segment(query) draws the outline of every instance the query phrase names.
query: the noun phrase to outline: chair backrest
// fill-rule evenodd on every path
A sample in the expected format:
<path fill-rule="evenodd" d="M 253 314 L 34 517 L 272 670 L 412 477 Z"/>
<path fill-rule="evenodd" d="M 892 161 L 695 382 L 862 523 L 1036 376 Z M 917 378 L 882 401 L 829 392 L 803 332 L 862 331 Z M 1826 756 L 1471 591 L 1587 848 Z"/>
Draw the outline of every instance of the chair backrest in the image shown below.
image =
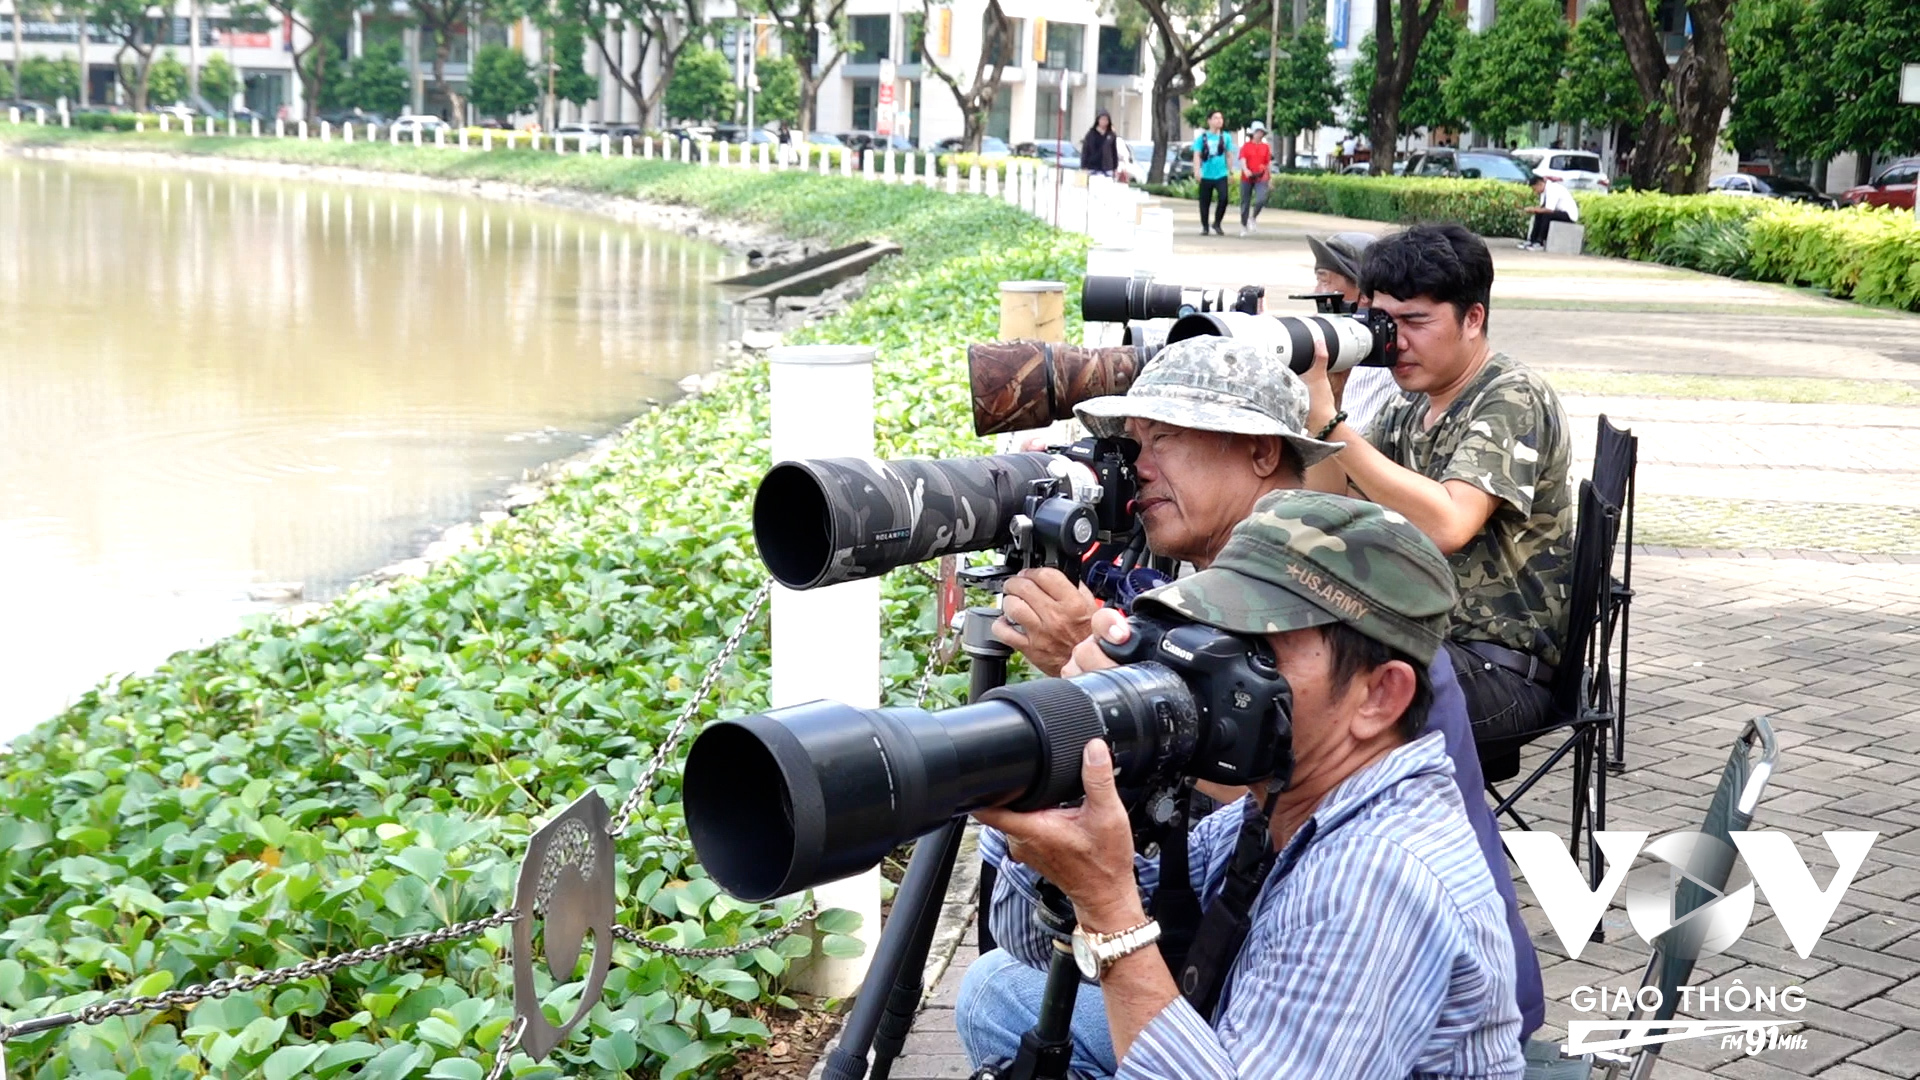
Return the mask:
<path fill-rule="evenodd" d="M 1604 414 L 1599 419 L 1592 481 L 1602 498 L 1623 511 L 1629 508 L 1629 488 L 1637 466 L 1637 437 L 1630 432 L 1614 427 Z"/>
<path fill-rule="evenodd" d="M 1729 834 L 1749 828 L 1760 798 L 1777 764 L 1778 746 L 1768 719 L 1760 716 L 1749 722 L 1733 747 L 1699 832 L 1714 840 L 1697 848 L 1673 898 L 1674 927 L 1657 937 L 1646 984 L 1660 987 L 1663 1005 L 1650 1019 L 1671 1020 L 1679 1002 L 1678 989 L 1690 979 L 1709 920 L 1685 918 L 1723 893 L 1737 853 Z"/>
<path fill-rule="evenodd" d="M 1609 594 L 1614 550 L 1619 522 L 1619 508 L 1601 496 L 1591 481 L 1580 481 L 1579 506 L 1573 549 L 1567 628 L 1560 660 L 1551 689 L 1555 713 L 1563 720 L 1576 717 L 1581 707 L 1586 670 L 1596 622 L 1603 614 L 1602 598 Z"/>

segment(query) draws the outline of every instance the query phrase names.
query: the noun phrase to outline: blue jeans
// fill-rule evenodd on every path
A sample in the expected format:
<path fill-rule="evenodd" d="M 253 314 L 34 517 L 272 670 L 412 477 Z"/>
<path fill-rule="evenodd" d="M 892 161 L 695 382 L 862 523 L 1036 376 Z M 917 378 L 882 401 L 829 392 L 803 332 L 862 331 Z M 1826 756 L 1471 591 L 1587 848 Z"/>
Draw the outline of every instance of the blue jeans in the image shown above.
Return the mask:
<path fill-rule="evenodd" d="M 1046 978 L 1044 973 L 1025 965 L 1002 950 L 996 949 L 980 956 L 967 970 L 960 989 L 955 1011 L 957 1034 L 974 1068 L 988 1061 L 1010 1060 L 1017 1054 L 1022 1036 L 1032 1028 L 1039 1014 Z M 1072 1023 L 1073 1047 L 1070 1068 L 1080 1077 L 1110 1077 L 1118 1070 L 1099 987 L 1082 984 L 1076 996 Z"/>

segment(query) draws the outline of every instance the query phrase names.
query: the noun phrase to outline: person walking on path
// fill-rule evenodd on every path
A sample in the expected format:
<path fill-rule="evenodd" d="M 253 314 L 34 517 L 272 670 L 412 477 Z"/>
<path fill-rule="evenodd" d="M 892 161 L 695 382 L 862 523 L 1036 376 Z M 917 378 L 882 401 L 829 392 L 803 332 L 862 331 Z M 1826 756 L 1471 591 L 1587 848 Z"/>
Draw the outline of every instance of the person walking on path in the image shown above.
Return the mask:
<path fill-rule="evenodd" d="M 1266 205 L 1270 188 L 1271 147 L 1266 140 L 1266 127 L 1262 121 L 1256 120 L 1251 123 L 1248 140 L 1239 150 L 1241 173 L 1239 188 L 1241 212 L 1241 237 L 1258 232 L 1257 221 L 1260 213 Z"/>
<path fill-rule="evenodd" d="M 1094 175 L 1112 177 L 1118 166 L 1118 141 L 1109 112 L 1103 109 L 1098 113 L 1092 126 L 1083 139 L 1080 149 L 1081 168 Z"/>
<path fill-rule="evenodd" d="M 1194 172 L 1199 181 L 1200 212 L 1203 236 L 1210 232 L 1223 236 L 1221 226 L 1229 201 L 1231 165 L 1235 156 L 1235 147 L 1231 136 L 1224 131 L 1224 114 L 1218 109 L 1208 114 L 1206 129 L 1197 135 L 1192 146 Z M 1218 198 L 1218 207 L 1210 210 L 1215 194 Z"/>

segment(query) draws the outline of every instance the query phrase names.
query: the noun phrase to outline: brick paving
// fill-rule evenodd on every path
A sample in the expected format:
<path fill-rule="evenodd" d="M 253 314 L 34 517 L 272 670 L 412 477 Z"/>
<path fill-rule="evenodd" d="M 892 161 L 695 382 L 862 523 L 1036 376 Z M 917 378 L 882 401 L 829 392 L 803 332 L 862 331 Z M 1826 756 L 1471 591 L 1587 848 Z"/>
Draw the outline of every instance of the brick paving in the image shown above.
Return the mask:
<path fill-rule="evenodd" d="M 1740 942 L 1697 966 L 1694 986 L 1804 986 L 1804 1049 L 1774 1049 L 1752 1057 L 1705 1039 L 1669 1044 L 1657 1073 L 1664 1078 L 1879 1080 L 1920 1078 L 1920 724 L 1920 408 L 1588 397 L 1567 400 L 1582 444 L 1603 411 L 1641 435 L 1641 547 L 1636 555 L 1626 772 L 1609 778 L 1609 828 L 1661 832 L 1698 826 L 1735 734 L 1750 717 L 1768 715 L 1779 735 L 1783 757 L 1757 813 L 1755 827 L 1789 833 L 1823 885 L 1834 864 L 1818 834 L 1827 829 L 1874 829 L 1880 836 L 1811 957 L 1794 953 L 1763 895 Z M 1920 318 L 1866 319 L 1835 313 L 1801 294 L 1614 261 L 1533 256 L 1495 249 L 1504 276 L 1496 286 L 1494 343 L 1543 367 L 1920 380 Z M 1267 231 L 1245 241 L 1180 238 L 1169 277 L 1186 272 L 1194 283 L 1282 279 L 1272 296 L 1303 287 L 1309 269 L 1300 234 L 1379 225 L 1269 212 Z M 1574 986 L 1636 986 L 1648 955 L 1617 900 L 1604 919 L 1605 937 L 1571 960 L 1516 874 L 1547 984 L 1550 1010 L 1540 1040 L 1565 1037 Z M 893 1075 L 900 1080 L 950 1080 L 968 1073 L 953 1032 L 953 995 L 972 952 L 963 947 L 934 992 Z M 1564 769 L 1549 776 L 1522 804 L 1535 821 L 1564 834 L 1571 786 Z M 1611 314 L 1575 309 L 1595 296 L 1628 303 L 1698 302 L 1699 314 Z M 1568 303 L 1568 310 L 1500 311 L 1501 297 Z M 1549 750 L 1539 745 L 1528 751 L 1529 768 Z"/>

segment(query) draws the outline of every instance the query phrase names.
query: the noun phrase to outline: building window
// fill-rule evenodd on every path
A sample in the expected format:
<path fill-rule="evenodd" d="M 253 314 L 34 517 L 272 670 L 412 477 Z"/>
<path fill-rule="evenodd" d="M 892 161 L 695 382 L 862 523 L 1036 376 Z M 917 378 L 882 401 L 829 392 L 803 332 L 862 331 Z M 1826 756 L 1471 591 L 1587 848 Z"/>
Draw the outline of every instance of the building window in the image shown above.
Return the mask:
<path fill-rule="evenodd" d="M 876 129 L 875 117 L 878 100 L 878 80 L 855 80 L 852 89 L 852 126 L 855 131 L 871 131 Z"/>
<path fill-rule="evenodd" d="M 989 63 L 995 63 L 1005 66 L 1020 66 L 1020 54 L 1021 44 L 1024 40 L 1024 19 L 1012 18 L 1007 20 L 1010 30 L 1004 40 L 997 43 L 998 47 L 990 57 Z M 992 34 L 992 21 L 983 15 L 983 42 L 989 41 Z"/>
<path fill-rule="evenodd" d="M 1085 28 L 1084 24 L 1062 23 L 1049 22 L 1046 27 L 1045 48 L 1046 55 L 1041 67 L 1049 69 L 1080 70 L 1082 66 L 1082 49 Z"/>
<path fill-rule="evenodd" d="M 1015 88 L 1002 83 L 996 93 L 988 114 L 986 134 L 1008 141 L 1011 136 L 1011 106 Z"/>
<path fill-rule="evenodd" d="M 1058 88 L 1043 86 L 1036 89 L 1035 128 L 1036 138 L 1041 141 L 1066 138 L 1060 113 L 1062 101 Z"/>
<path fill-rule="evenodd" d="M 849 21 L 854 47 L 850 62 L 859 64 L 876 63 L 890 56 L 891 30 L 891 15 L 865 15 L 851 17 Z"/>
<path fill-rule="evenodd" d="M 1141 53 L 1140 42 L 1137 38 L 1132 44 L 1126 44 L 1121 28 L 1112 26 L 1100 26 L 1099 31 L 1097 70 L 1100 75 L 1135 76 L 1141 74 Z"/>

